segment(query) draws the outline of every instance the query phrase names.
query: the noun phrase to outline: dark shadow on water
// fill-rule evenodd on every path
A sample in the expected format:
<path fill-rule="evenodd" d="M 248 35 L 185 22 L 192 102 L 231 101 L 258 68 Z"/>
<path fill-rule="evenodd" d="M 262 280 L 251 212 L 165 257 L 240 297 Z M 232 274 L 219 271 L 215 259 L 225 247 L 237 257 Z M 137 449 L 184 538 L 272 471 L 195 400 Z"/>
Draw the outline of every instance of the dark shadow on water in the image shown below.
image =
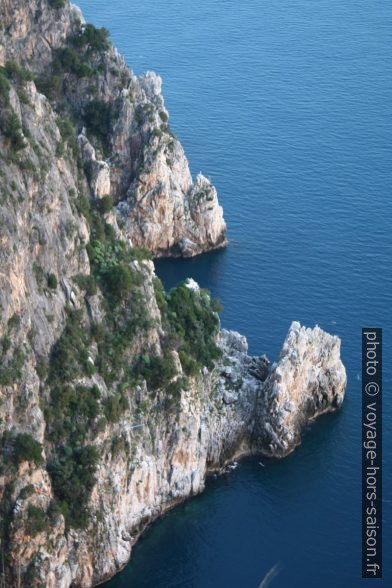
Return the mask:
<path fill-rule="evenodd" d="M 224 248 L 194 257 L 185 259 L 181 258 L 175 259 L 164 258 L 155 260 L 156 273 L 161 280 L 167 290 L 173 287 L 178 283 L 188 278 L 192 278 L 198 282 L 200 286 L 210 289 L 212 293 L 216 296 L 220 289 L 221 281 L 226 270 L 228 250 Z"/>

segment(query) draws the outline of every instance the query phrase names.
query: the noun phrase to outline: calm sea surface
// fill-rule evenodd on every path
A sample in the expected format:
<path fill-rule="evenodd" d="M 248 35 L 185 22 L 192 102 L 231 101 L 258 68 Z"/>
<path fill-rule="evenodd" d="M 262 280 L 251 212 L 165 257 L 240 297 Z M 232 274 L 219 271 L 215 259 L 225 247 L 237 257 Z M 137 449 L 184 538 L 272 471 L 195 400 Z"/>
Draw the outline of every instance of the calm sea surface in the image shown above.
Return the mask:
<path fill-rule="evenodd" d="M 183 142 L 194 174 L 201 170 L 216 183 L 229 229 L 230 246 L 226 250 L 191 260 L 160 261 L 156 267 L 167 288 L 190 275 L 223 301 L 222 326 L 238 330 L 247 336 L 251 352 L 276 358 L 291 321 L 295 319 L 309 326 L 317 324 L 342 338 L 342 353 L 349 379 L 346 401 L 341 413 L 323 418 L 308 432 L 300 449 L 287 459 L 260 467 L 257 460 L 246 460 L 230 475 L 210 481 L 204 494 L 179 507 L 153 525 L 135 549 L 131 562 L 124 572 L 108 584 L 108 588 L 257 588 L 275 563 L 281 567 L 271 582 L 271 588 L 362 587 L 367 582 L 361 579 L 361 387 L 361 326 L 384 327 L 384 578 L 377 585 L 392 587 L 392 467 L 391 331 L 392 323 L 392 214 L 391 185 L 392 89 L 392 5 L 390 0 L 199 0 L 195 3 L 176 0 L 94 0 L 79 1 L 88 21 L 110 28 L 112 39 L 136 73 L 154 68 L 164 79 L 163 89 L 173 129 Z"/>

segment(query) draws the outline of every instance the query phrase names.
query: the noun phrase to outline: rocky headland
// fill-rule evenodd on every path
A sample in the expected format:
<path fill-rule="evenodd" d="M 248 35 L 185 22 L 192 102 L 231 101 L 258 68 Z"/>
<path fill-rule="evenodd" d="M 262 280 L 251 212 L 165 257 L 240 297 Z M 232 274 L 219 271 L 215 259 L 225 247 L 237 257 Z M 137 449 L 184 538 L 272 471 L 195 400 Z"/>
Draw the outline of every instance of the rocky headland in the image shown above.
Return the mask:
<path fill-rule="evenodd" d="M 226 245 L 226 228 L 214 185 L 201 174 L 193 182 L 184 151 L 171 129 L 161 93 L 161 79 L 151 72 L 137 78 L 109 42 L 107 31 L 85 24 L 79 9 L 64 0 L 0 0 L 0 408 L 1 586 L 67 588 L 71 586 L 90 587 L 108 579 L 127 563 L 135 542 L 146 525 L 175 504 L 203 490 L 207 476 L 240 456 L 256 454 L 283 458 L 300 443 L 302 432 L 311 420 L 342 405 L 346 383 L 345 369 L 340 359 L 340 340 L 317 328 L 307 329 L 293 322 L 277 362 L 271 366 L 267 357 L 249 357 L 245 337 L 220 328 L 218 304 L 191 279 L 166 293 L 154 272 L 154 256 L 191 256 Z"/>

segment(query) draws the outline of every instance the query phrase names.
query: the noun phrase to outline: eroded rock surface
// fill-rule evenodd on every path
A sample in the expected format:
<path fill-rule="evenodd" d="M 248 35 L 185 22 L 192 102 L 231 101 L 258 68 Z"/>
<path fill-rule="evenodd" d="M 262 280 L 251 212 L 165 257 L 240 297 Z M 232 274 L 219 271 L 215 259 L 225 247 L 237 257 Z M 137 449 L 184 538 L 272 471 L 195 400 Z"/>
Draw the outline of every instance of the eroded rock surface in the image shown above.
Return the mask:
<path fill-rule="evenodd" d="M 256 430 L 264 452 L 275 457 L 283 457 L 293 450 L 300 441 L 302 431 L 311 420 L 324 413 L 340 407 L 343 401 L 346 385 L 346 372 L 340 357 L 340 339 L 325 332 L 317 326 L 313 330 L 302 326 L 297 322 L 293 322 L 283 346 L 278 363 L 274 366 L 265 384 L 259 407 L 260 420 Z"/>

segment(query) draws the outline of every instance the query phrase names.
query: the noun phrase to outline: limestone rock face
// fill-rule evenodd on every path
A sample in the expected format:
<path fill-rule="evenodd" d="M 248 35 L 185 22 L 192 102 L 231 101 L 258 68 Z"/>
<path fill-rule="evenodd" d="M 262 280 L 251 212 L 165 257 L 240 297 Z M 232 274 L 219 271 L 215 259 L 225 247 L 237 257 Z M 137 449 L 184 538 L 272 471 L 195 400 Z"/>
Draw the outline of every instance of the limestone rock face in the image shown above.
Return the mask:
<path fill-rule="evenodd" d="M 325 332 L 318 327 L 311 329 L 303 327 L 297 322 L 293 322 L 283 346 L 278 363 L 274 366 L 265 384 L 259 405 L 260 419 L 255 431 L 259 437 L 258 444 L 263 447 L 263 452 L 280 458 L 291 452 L 300 441 L 302 431 L 311 420 L 324 413 L 339 408 L 343 401 L 346 385 L 346 372 L 340 357 L 340 339 Z"/>
<path fill-rule="evenodd" d="M 112 192 L 117 202 L 117 213 L 122 222 L 124 234 L 138 247 L 147 247 L 157 256 L 180 256 L 189 257 L 226 245 L 226 226 L 215 188 L 207 178 L 199 174 L 193 184 L 186 157 L 180 142 L 171 132 L 167 123 L 168 117 L 161 94 L 161 79 L 152 71 L 139 78 L 132 77 L 129 88 L 122 93 L 118 119 L 114 127 L 113 142 L 117 150 L 117 160 L 112 166 Z"/>
<path fill-rule="evenodd" d="M 131 240 L 136 246 L 149 248 L 156 256 L 191 256 L 226 245 L 226 226 L 214 186 L 200 174 L 193 184 L 188 162 L 180 142 L 173 134 L 168 123 L 169 118 L 161 93 L 162 79 L 153 72 L 135 77 L 115 48 L 108 46 L 100 51 L 88 53 L 89 65 L 94 74 L 82 75 L 72 75 L 72 66 L 61 66 L 65 68 L 61 91 L 62 98 L 77 120 L 82 142 L 81 150 L 85 164 L 89 169 L 88 177 L 91 193 L 97 197 L 111 195 L 117 205 L 116 212 L 124 229 L 124 237 Z M 56 60 L 56 67 L 51 76 L 58 76 L 59 51 L 74 51 L 74 39 L 83 34 L 84 20 L 79 9 L 66 1 L 63 7 L 54 8 L 48 0 L 33 0 L 27 4 L 21 0 L 0 0 L 0 21 L 4 25 L 0 32 L 0 65 L 13 60 L 26 66 L 42 79 L 51 75 L 51 64 Z M 108 116 L 103 143 L 91 134 L 91 129 L 84 129 L 86 107 L 97 102 L 106 103 Z M 86 132 L 98 149 L 86 149 Z M 72 59 L 65 52 L 63 58 Z M 100 111 L 100 120 L 105 115 Z"/>

